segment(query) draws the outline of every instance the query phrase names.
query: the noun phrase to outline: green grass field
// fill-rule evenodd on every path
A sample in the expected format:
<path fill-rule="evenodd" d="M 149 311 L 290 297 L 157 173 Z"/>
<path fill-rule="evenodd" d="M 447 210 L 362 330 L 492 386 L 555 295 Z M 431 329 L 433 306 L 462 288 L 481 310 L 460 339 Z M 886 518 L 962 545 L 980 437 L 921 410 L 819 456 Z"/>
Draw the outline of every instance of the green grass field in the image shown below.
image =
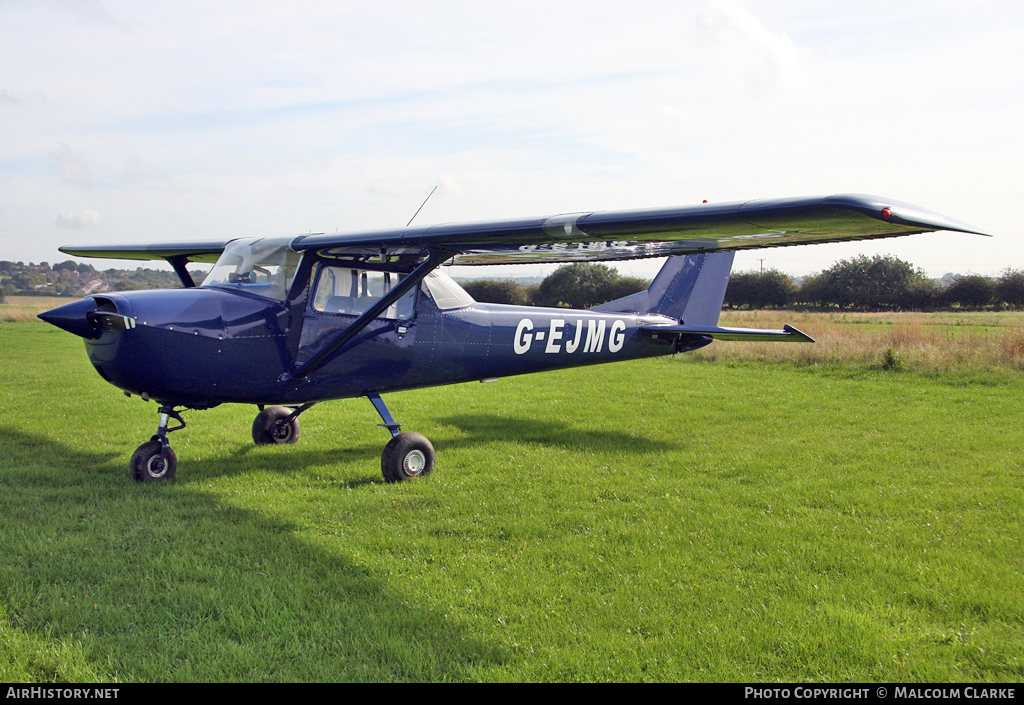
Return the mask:
<path fill-rule="evenodd" d="M 386 399 L 398 420 L 432 439 L 439 456 L 434 477 L 388 486 L 380 477 L 379 454 L 388 438 L 369 402 L 350 400 L 319 405 L 304 415 L 297 447 L 254 447 L 249 434 L 256 408 L 230 406 L 185 414 L 190 427 L 172 436 L 180 462 L 174 482 L 139 486 L 126 473 L 132 450 L 156 430 L 156 405 L 126 398 L 92 371 L 79 339 L 40 322 L 0 324 L 0 681 L 522 680 L 875 681 L 1020 681 L 1024 675 L 1024 460 L 1024 378 L 1012 370 L 890 371 L 855 365 L 664 358 L 390 395 Z"/>

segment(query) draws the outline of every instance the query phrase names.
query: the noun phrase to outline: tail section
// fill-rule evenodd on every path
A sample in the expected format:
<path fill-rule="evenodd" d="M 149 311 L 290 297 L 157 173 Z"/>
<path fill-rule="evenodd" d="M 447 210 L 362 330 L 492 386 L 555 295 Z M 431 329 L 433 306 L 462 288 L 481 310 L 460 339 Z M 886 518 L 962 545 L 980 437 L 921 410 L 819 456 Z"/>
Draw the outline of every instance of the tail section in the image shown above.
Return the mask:
<path fill-rule="evenodd" d="M 724 299 L 734 258 L 734 251 L 720 251 L 690 255 L 669 257 L 647 290 L 596 307 L 592 310 L 615 312 L 646 313 L 659 314 L 682 321 L 685 325 L 702 326 L 716 326 Z"/>

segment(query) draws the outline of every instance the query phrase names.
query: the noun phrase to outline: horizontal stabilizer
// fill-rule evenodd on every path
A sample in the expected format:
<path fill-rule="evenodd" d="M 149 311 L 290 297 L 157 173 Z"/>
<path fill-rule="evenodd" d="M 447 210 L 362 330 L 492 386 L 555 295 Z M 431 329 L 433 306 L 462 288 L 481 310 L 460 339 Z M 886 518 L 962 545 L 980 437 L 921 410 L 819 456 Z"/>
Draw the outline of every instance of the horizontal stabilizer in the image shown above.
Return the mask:
<path fill-rule="evenodd" d="M 639 327 L 641 332 L 655 338 L 673 338 L 682 335 L 703 335 L 711 337 L 717 340 L 763 342 L 802 342 L 811 343 L 815 342 L 812 338 L 799 330 L 789 325 L 784 325 L 783 330 L 773 330 L 682 325 L 648 325 Z"/>

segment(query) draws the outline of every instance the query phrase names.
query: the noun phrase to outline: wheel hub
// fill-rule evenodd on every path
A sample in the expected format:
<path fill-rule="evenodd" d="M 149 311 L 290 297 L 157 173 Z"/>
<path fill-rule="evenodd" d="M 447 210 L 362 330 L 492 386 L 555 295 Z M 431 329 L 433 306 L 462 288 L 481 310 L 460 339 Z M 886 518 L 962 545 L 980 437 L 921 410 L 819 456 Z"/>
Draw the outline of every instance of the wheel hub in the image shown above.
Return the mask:
<path fill-rule="evenodd" d="M 159 455 L 152 457 L 147 464 L 147 473 L 153 478 L 160 478 L 166 473 L 167 467 L 165 460 Z"/>
<path fill-rule="evenodd" d="M 413 450 L 406 455 L 403 462 L 403 467 L 408 475 L 414 477 L 422 471 L 426 464 L 426 459 L 424 453 L 419 450 Z"/>

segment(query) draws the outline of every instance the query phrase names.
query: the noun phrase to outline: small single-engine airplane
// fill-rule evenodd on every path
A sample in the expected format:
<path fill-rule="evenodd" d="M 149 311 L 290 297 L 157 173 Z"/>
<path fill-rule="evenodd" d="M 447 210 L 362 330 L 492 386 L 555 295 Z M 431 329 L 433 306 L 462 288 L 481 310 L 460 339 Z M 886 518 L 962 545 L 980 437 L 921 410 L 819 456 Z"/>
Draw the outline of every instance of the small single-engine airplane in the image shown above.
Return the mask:
<path fill-rule="evenodd" d="M 169 261 L 182 282 L 183 289 L 96 294 L 40 314 L 41 319 L 82 337 L 95 370 L 112 385 L 160 404 L 158 432 L 136 450 L 130 461 L 130 475 L 141 482 L 174 477 L 177 461 L 167 435 L 186 426 L 178 409 L 207 409 L 223 403 L 254 404 L 260 409 L 251 429 L 256 444 L 294 444 L 299 437 L 299 415 L 323 400 L 366 396 L 392 435 L 381 456 L 384 479 L 398 481 L 433 472 L 436 452 L 425 436 L 400 430 L 381 397 L 383 393 L 571 367 L 685 352 L 722 340 L 814 342 L 797 329 L 763 330 L 718 327 L 718 320 L 736 250 L 899 236 L 941 230 L 986 234 L 967 225 L 905 203 L 861 194 L 628 211 L 573 213 L 544 218 L 407 228 L 381 232 L 117 246 L 66 246 L 59 249 L 70 256 Z M 648 289 L 585 311 L 478 303 L 438 267 L 443 264 L 475 265 L 633 259 L 669 256 Z M 198 288 L 185 266 L 190 262 L 216 263 Z"/>

